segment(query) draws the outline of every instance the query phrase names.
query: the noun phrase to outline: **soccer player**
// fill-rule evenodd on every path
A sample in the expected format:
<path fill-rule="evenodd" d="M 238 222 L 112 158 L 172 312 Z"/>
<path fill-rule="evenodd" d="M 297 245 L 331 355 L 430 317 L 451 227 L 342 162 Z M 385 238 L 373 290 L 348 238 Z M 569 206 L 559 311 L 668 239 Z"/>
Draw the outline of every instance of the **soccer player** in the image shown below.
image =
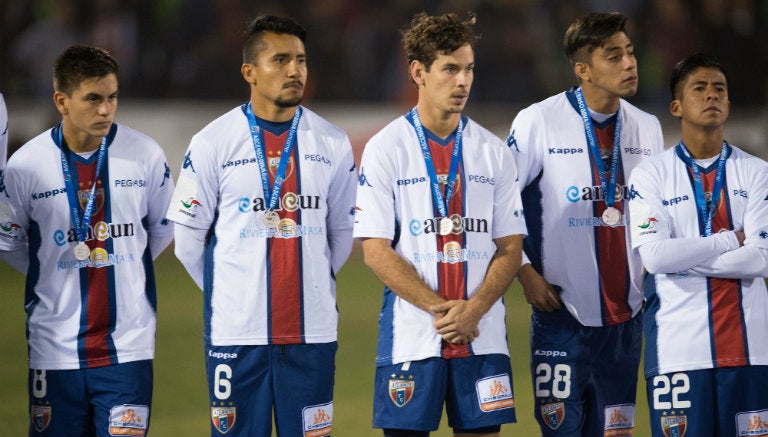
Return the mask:
<path fill-rule="evenodd" d="M 168 217 L 176 223 L 176 254 L 204 294 L 205 353 L 209 391 L 212 436 L 269 436 L 274 418 L 279 436 L 330 436 L 333 413 L 333 393 L 337 329 L 335 276 L 351 252 L 356 172 L 351 146 L 346 134 L 300 104 L 307 78 L 304 28 L 291 19 L 262 15 L 251 22 L 245 34 L 241 72 L 250 89 L 250 100 L 219 117 L 194 136 L 186 154 Z"/>
<path fill-rule="evenodd" d="M 697 54 L 681 60 L 672 71 L 670 112 L 681 121 L 682 140 L 663 154 L 638 166 L 630 177 L 633 194 L 630 204 L 632 244 L 649 273 L 645 283 L 646 308 L 644 318 L 646 343 L 645 368 L 652 434 L 656 437 L 685 434 L 726 436 L 763 435 L 768 433 L 768 295 L 765 279 L 768 275 L 768 163 L 724 141 L 723 129 L 730 107 L 727 76 L 722 64 L 713 56 Z"/>
<path fill-rule="evenodd" d="M 533 309 L 531 321 L 531 368 L 535 400 L 535 415 L 544 436 L 626 436 L 633 432 L 637 374 L 641 345 L 641 262 L 629 252 L 625 205 L 630 193 L 626 181 L 632 169 L 640 162 L 663 150 L 663 137 L 658 119 L 623 100 L 637 92 L 638 74 L 633 45 L 625 30 L 627 18 L 619 13 L 590 13 L 575 20 L 566 31 L 563 48 L 580 85 L 523 109 L 513 121 L 507 142 L 514 154 L 519 171 L 525 217 L 529 233 L 524 242 L 524 260 L 517 276 Z"/>
<path fill-rule="evenodd" d="M 73 436 L 146 435 L 150 420 L 156 316 L 156 295 L 152 260 L 172 241 L 173 228 L 163 217 L 173 191 L 173 184 L 163 151 L 153 139 L 114 121 L 118 100 L 118 63 L 106 50 L 80 45 L 67 48 L 56 60 L 53 74 L 54 102 L 62 118 L 61 123 L 30 140 L 9 159 L 0 200 L 14 211 L 12 224 L 0 235 L 0 249 L 28 254 L 25 302 L 29 356 L 30 436 Z"/>
<path fill-rule="evenodd" d="M 504 142 L 462 114 L 474 79 L 474 48 L 477 38 L 473 31 L 474 15 L 464 22 L 454 13 L 434 17 L 421 13 L 413 17 L 410 28 L 402 34 L 408 58 L 410 78 L 418 90 L 417 106 L 389 124 L 368 142 L 362 156 L 356 210 L 355 237 L 360 238 L 366 263 L 385 285 L 379 329 L 373 424 L 389 437 L 426 436 L 438 428 L 444 403 L 455 436 L 498 436 L 501 424 L 515 422 L 513 383 L 506 336 L 504 303 L 502 297 L 520 265 L 522 238 L 525 232 L 514 160 Z"/>

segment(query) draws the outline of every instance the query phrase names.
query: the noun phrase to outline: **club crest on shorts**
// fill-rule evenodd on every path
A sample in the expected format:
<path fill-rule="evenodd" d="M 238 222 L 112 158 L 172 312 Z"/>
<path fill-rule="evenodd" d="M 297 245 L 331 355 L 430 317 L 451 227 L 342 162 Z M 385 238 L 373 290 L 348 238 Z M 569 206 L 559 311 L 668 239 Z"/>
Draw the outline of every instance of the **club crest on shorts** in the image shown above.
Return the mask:
<path fill-rule="evenodd" d="M 564 420 L 565 414 L 565 404 L 562 402 L 557 402 L 541 405 L 540 410 L 541 416 L 543 421 L 550 429 L 555 430 L 561 426 Z"/>
<path fill-rule="evenodd" d="M 211 419 L 214 426 L 220 433 L 225 434 L 231 430 L 234 426 L 236 421 L 236 407 L 231 406 L 229 407 L 214 407 L 211 408 Z"/>
<path fill-rule="evenodd" d="M 305 407 L 302 411 L 303 425 L 303 437 L 327 437 L 331 435 L 333 412 L 333 404 L 331 401 L 330 403 Z"/>
<path fill-rule="evenodd" d="M 768 410 L 761 410 L 759 411 L 753 411 L 741 412 L 736 414 L 737 436 L 768 436 Z"/>
<path fill-rule="evenodd" d="M 109 432 L 111 436 L 134 436 L 143 437 L 146 433 L 148 425 L 149 413 L 149 407 L 144 405 L 135 405 L 125 404 L 112 407 L 110 411 L 109 424 Z"/>
<path fill-rule="evenodd" d="M 401 375 L 401 379 L 390 379 L 389 382 L 389 396 L 393 403 L 398 407 L 402 407 L 408 403 L 412 399 L 415 389 L 415 382 L 412 375 L 409 375 L 409 379 L 405 379 L 404 375 Z M 393 373 L 393 378 L 396 376 Z"/>
<path fill-rule="evenodd" d="M 476 389 L 479 406 L 482 411 L 487 412 L 514 407 L 514 397 L 512 389 L 512 385 L 508 374 L 502 374 L 482 379 L 476 382 Z"/>
<path fill-rule="evenodd" d="M 41 432 L 47 428 L 50 423 L 52 414 L 52 406 L 44 406 L 32 405 L 30 412 L 30 418 L 33 426 L 36 431 Z"/>
<path fill-rule="evenodd" d="M 661 418 L 661 426 L 663 434 L 667 437 L 682 437 L 685 435 L 687 428 L 687 415 L 673 416 L 665 416 Z"/>
<path fill-rule="evenodd" d="M 604 435 L 614 437 L 632 437 L 634 429 L 635 404 L 621 404 L 619 405 L 606 406 L 604 413 L 605 418 Z"/>

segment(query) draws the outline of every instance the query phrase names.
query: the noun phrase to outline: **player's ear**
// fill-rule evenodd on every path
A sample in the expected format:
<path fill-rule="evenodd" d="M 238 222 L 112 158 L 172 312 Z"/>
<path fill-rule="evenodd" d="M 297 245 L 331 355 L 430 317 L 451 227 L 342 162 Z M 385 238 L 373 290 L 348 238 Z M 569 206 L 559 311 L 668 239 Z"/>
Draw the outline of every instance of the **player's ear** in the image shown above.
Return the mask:
<path fill-rule="evenodd" d="M 584 62 L 576 62 L 573 67 L 575 75 L 579 78 L 579 82 L 590 82 L 590 72 L 589 65 Z"/>
<path fill-rule="evenodd" d="M 418 86 L 424 85 L 424 77 L 425 68 L 424 64 L 417 60 L 413 60 L 410 65 L 410 72 L 411 78 L 415 83 Z"/>
<path fill-rule="evenodd" d="M 68 115 L 68 109 L 67 104 L 68 96 L 64 93 L 60 91 L 55 91 L 53 95 L 53 100 L 58 111 L 62 116 Z"/>
<path fill-rule="evenodd" d="M 681 103 L 679 99 L 674 99 L 670 104 L 670 112 L 674 117 L 678 117 L 679 118 L 682 116 L 682 112 Z"/>
<path fill-rule="evenodd" d="M 245 63 L 241 65 L 241 73 L 246 82 L 252 85 L 256 85 L 255 66 L 251 64 Z"/>

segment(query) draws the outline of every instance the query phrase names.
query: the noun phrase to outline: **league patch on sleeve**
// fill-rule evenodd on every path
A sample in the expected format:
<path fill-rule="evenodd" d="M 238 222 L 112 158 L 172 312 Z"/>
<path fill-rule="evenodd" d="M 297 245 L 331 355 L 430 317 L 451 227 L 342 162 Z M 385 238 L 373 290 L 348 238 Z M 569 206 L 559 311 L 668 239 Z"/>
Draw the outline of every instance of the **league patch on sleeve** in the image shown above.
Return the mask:
<path fill-rule="evenodd" d="M 171 203 L 170 211 L 174 212 L 178 212 L 191 217 L 196 218 L 195 209 L 202 204 L 197 199 L 198 183 L 193 179 L 180 174 L 178 181 Z"/>

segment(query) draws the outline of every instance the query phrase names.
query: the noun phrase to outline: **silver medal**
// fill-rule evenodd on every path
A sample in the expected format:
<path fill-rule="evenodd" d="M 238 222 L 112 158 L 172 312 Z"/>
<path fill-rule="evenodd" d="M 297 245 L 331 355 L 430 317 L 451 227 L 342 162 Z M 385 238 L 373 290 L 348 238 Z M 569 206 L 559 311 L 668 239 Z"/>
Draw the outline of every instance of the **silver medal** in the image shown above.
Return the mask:
<path fill-rule="evenodd" d="M 444 236 L 450 234 L 452 231 L 453 227 L 453 223 L 451 219 L 446 217 L 444 217 L 440 219 L 439 224 L 439 231 L 438 229 L 439 234 Z"/>
<path fill-rule="evenodd" d="M 90 257 L 91 251 L 89 247 L 83 242 L 79 242 L 73 250 L 73 254 L 77 260 L 84 261 Z"/>
<path fill-rule="evenodd" d="M 263 221 L 266 226 L 270 228 L 277 228 L 279 224 L 280 218 L 277 212 L 269 210 L 264 213 Z"/>
<path fill-rule="evenodd" d="M 620 222 L 621 218 L 621 212 L 617 209 L 613 207 L 607 207 L 602 214 L 602 219 L 605 224 L 609 226 L 615 226 Z"/>

